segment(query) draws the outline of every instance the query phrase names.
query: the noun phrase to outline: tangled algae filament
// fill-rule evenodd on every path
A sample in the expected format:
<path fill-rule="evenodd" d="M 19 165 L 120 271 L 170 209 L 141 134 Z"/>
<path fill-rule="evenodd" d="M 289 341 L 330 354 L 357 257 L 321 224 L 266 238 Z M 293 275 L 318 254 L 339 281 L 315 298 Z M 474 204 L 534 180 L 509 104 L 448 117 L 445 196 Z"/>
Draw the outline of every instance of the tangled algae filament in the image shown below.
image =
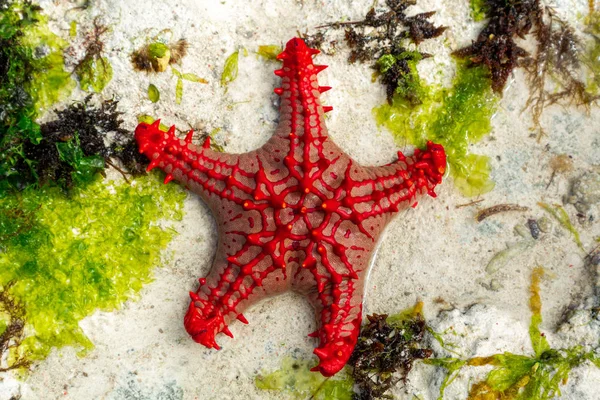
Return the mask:
<path fill-rule="evenodd" d="M 78 325 L 79 321 L 98 310 L 113 310 L 140 291 L 142 285 L 151 281 L 153 268 L 159 263 L 161 253 L 175 233 L 173 229 L 162 229 L 156 222 L 163 220 L 178 220 L 182 218 L 182 205 L 185 193 L 177 187 L 161 185 L 153 175 L 139 178 L 131 184 L 104 181 L 99 179 L 85 186 L 73 188 L 67 197 L 59 187 L 30 188 L 0 197 L 0 288 L 9 292 L 12 299 L 23 308 L 27 334 L 17 347 L 9 350 L 8 358 L 10 367 L 11 360 L 37 360 L 45 358 L 54 347 L 75 346 L 82 354 L 93 345 Z M 0 326 L 4 317 L 0 313 Z"/>

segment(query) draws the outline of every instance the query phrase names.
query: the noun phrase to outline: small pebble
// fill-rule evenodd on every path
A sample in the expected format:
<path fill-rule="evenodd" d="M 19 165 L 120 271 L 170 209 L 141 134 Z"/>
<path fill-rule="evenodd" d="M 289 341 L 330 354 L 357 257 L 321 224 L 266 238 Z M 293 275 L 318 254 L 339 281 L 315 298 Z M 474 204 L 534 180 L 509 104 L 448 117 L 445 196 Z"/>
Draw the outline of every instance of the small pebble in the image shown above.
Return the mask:
<path fill-rule="evenodd" d="M 515 226 L 514 230 L 516 234 L 526 239 L 530 239 L 532 235 L 531 236 L 530 229 L 521 224 L 519 224 Z"/>
<path fill-rule="evenodd" d="M 492 279 L 489 285 L 490 290 L 494 291 L 498 291 L 503 288 L 503 285 L 496 279 Z"/>
<path fill-rule="evenodd" d="M 538 225 L 539 228 L 542 232 L 547 233 L 551 230 L 552 224 L 549 218 L 545 217 L 542 217 L 537 221 Z"/>
<path fill-rule="evenodd" d="M 537 221 L 534 219 L 529 219 L 527 223 L 528 226 L 532 237 L 537 240 L 539 238 L 540 234 L 540 228 Z"/>

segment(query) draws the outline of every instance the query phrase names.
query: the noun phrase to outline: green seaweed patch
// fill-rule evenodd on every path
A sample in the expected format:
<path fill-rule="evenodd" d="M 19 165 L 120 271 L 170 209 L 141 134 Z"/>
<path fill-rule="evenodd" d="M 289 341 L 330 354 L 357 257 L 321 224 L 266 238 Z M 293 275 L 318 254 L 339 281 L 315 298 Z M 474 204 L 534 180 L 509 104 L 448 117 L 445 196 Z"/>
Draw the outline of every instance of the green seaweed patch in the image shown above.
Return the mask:
<path fill-rule="evenodd" d="M 585 54 L 583 58 L 584 63 L 588 66 L 588 74 L 587 89 L 592 95 L 597 96 L 600 94 L 600 11 L 594 11 L 587 16 L 585 20 L 586 30 L 592 37 L 591 43 L 587 46 Z"/>
<path fill-rule="evenodd" d="M 75 65 L 74 71 L 79 80 L 81 89 L 85 91 L 92 91 L 98 93 L 102 92 L 107 85 L 113 78 L 113 69 L 108 59 L 102 55 L 104 52 L 104 43 L 101 37 L 108 32 L 109 28 L 100 24 L 97 17 L 94 21 L 94 26 L 92 31 L 85 34 L 85 39 L 83 44 L 85 48 L 85 53 L 82 59 Z"/>
<path fill-rule="evenodd" d="M 292 398 L 299 399 L 304 399 L 309 398 L 317 400 L 348 400 L 352 399 L 353 393 L 353 382 L 350 376 L 344 371 L 337 374 L 335 378 L 325 378 L 320 374 L 309 371 L 314 366 L 314 362 L 310 360 L 296 359 L 289 356 L 282 360 L 281 368 L 271 373 L 266 373 L 258 375 L 255 379 L 255 384 L 258 389 L 265 390 L 283 392 L 290 394 Z"/>
<path fill-rule="evenodd" d="M 561 206 L 557 204 L 553 206 L 539 201 L 538 205 L 542 208 L 561 224 L 561 226 L 570 232 L 573 237 L 573 239 L 577 245 L 581 250 L 586 251 L 580 239 L 579 233 L 572 223 L 565 209 Z"/>
<path fill-rule="evenodd" d="M 46 108 L 69 95 L 75 84 L 68 73 L 64 69 L 64 60 L 62 54 L 67 43 L 48 29 L 46 17 L 41 14 L 41 8 L 33 3 L 15 1 L 0 10 L 0 191 L 5 190 L 8 180 L 21 182 L 28 179 L 20 176 L 32 176 L 36 180 L 35 160 L 31 160 L 25 148 L 28 144 L 37 145 L 43 140 L 39 125 L 34 121 Z"/>
<path fill-rule="evenodd" d="M 440 386 L 438 400 L 443 400 L 446 388 L 449 387 L 458 376 L 463 367 L 467 364 L 467 360 L 451 357 L 447 357 L 443 358 L 432 358 L 424 360 L 424 363 L 430 365 L 438 367 L 443 368 L 446 372 Z M 493 398 L 489 400 L 497 400 Z"/>
<path fill-rule="evenodd" d="M 63 53 L 69 44 L 49 29 L 47 17 L 38 11 L 34 11 L 32 17 L 37 21 L 27 29 L 22 30 L 23 34 L 19 43 L 26 48 L 33 50 L 31 62 L 33 67 L 24 88 L 33 98 L 37 113 L 41 113 L 60 100 L 67 98 L 75 87 L 75 83 L 71 78 L 71 74 L 65 70 Z M 15 65 L 10 68 L 15 74 L 24 72 L 13 70 L 19 67 Z M 26 4 L 22 7 L 32 7 Z"/>
<path fill-rule="evenodd" d="M 78 133 L 75 133 L 74 138 L 68 141 L 55 143 L 59 156 L 60 160 L 71 167 L 71 179 L 76 184 L 83 184 L 91 181 L 97 173 L 102 171 L 105 167 L 105 162 L 104 158 L 98 155 L 85 156 L 81 147 Z"/>
<path fill-rule="evenodd" d="M 112 100 L 105 100 L 96 105 L 90 94 L 83 102 L 74 102 L 63 110 L 56 110 L 56 119 L 47 122 L 40 126 L 36 124 L 26 127 L 22 133 L 35 132 L 39 135 L 39 140 L 28 140 L 22 137 L 10 144 L 12 149 L 18 150 L 21 158 L 8 170 L 7 179 L 0 180 L 0 191 L 20 190 L 28 186 L 57 185 L 67 192 L 75 183 L 79 184 L 92 180 L 96 171 L 102 173 L 105 166 L 112 166 L 127 179 L 124 172 L 113 162 L 118 160 L 130 173 L 139 175 L 143 170 L 147 161 L 139 152 L 131 132 L 121 127 L 122 123 L 121 114 L 117 109 L 118 103 Z M 106 138 L 110 138 L 111 144 L 107 144 Z"/>
<path fill-rule="evenodd" d="M 193 82 L 197 83 L 206 84 L 209 82 L 208 81 L 192 73 L 183 73 L 176 69 L 177 68 L 172 67 L 173 74 L 177 77 L 176 90 L 176 103 L 181 104 L 183 96 L 183 82 L 184 80 Z"/>
<path fill-rule="evenodd" d="M 156 222 L 163 220 L 181 220 L 185 192 L 174 186 L 161 185 L 154 175 L 139 178 L 130 184 L 113 182 L 106 183 L 99 179 L 83 187 L 76 187 L 67 196 L 57 187 L 29 188 L 17 193 L 7 194 L 0 198 L 0 285 L 4 288 L 12 284 L 8 290 L 10 296 L 24 308 L 26 334 L 18 347 L 10 349 L 9 360 L 40 360 L 45 358 L 54 347 L 75 346 L 81 356 L 94 346 L 79 326 L 81 320 L 98 310 L 110 311 L 119 307 L 123 302 L 136 296 L 144 284 L 152 281 L 152 269 L 159 264 L 161 252 L 175 234 L 174 230 L 161 228 Z"/>
<path fill-rule="evenodd" d="M 489 7 L 486 0 L 470 0 L 470 14 L 474 21 L 478 22 L 483 20 L 487 18 L 487 14 L 489 11 Z"/>
<path fill-rule="evenodd" d="M 421 105 L 430 92 L 421 80 L 417 70 L 417 64 L 424 58 L 423 54 L 417 51 L 410 51 L 406 50 L 396 54 L 386 54 L 380 57 L 376 62 L 375 66 L 376 70 L 373 79 L 379 78 L 386 87 L 389 101 L 392 105 L 395 98 L 412 106 Z"/>
<path fill-rule="evenodd" d="M 160 92 L 158 88 L 153 84 L 149 84 L 148 91 L 148 96 L 151 102 L 155 103 L 159 101 L 160 99 Z"/>
<path fill-rule="evenodd" d="M 457 62 L 457 72 L 451 88 L 426 87 L 422 84 L 417 71 L 413 69 L 409 81 L 418 83 L 420 104 L 415 104 L 414 100 L 396 94 L 391 105 L 387 104 L 374 108 L 373 112 L 379 125 L 383 125 L 391 131 L 398 141 L 407 141 L 411 144 L 421 148 L 425 147 L 428 140 L 442 144 L 446 151 L 451 175 L 454 179 L 454 184 L 464 196 L 475 196 L 491 191 L 494 187 L 494 182 L 490 178 L 491 167 L 488 157 L 469 153 L 468 146 L 478 141 L 491 132 L 491 119 L 497 107 L 498 98 L 492 91 L 489 73 L 485 67 L 478 66 L 474 67 L 464 62 Z"/>
<path fill-rule="evenodd" d="M 472 385 L 469 391 L 468 400 L 549 400 L 561 394 L 560 387 L 567 382 L 570 371 L 588 361 L 599 367 L 600 360 L 594 352 L 586 350 L 581 346 L 576 346 L 564 349 L 555 349 L 551 347 L 540 327 L 542 320 L 542 307 L 540 293 L 540 282 L 545 270 L 540 266 L 533 269 L 530 287 L 530 300 L 529 304 L 532 314 L 529 333 L 534 355 L 520 355 L 507 352 L 484 357 L 475 357 L 467 359 L 454 358 L 428 359 L 426 363 L 444 368 L 447 372 L 440 390 L 439 400 L 443 399 L 444 391 L 458 375 L 463 367 L 467 366 L 471 367 L 492 366 L 492 370 L 487 375 L 485 379 Z"/>
<path fill-rule="evenodd" d="M 236 51 L 229 55 L 226 60 L 224 66 L 223 73 L 222 71 L 220 82 L 222 86 L 226 86 L 237 78 L 238 74 L 239 54 L 239 50 Z"/>
<path fill-rule="evenodd" d="M 9 353 L 20 345 L 23 339 L 25 323 L 24 322 L 25 312 L 21 304 L 17 302 L 9 295 L 8 291 L 15 282 L 11 282 L 0 290 L 0 373 L 12 370 L 21 370 L 29 368 L 32 362 L 25 357 L 4 357 L 4 355 Z"/>
<path fill-rule="evenodd" d="M 277 57 L 283 50 L 283 48 L 279 45 L 259 45 L 256 54 L 266 60 L 273 61 L 278 61 Z"/>
<path fill-rule="evenodd" d="M 113 68 L 109 61 L 106 57 L 99 57 L 95 58 L 91 58 L 80 64 L 75 72 L 79 78 L 81 89 L 85 91 L 91 90 L 98 93 L 102 92 L 108 83 L 112 80 L 113 74 Z"/>

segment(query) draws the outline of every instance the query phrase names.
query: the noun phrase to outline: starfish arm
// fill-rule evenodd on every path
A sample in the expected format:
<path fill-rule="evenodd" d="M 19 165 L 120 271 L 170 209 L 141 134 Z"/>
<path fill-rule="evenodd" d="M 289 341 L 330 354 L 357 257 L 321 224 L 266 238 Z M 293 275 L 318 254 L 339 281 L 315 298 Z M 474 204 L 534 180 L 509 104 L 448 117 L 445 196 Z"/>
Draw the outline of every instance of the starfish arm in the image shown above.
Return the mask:
<path fill-rule="evenodd" d="M 390 217 L 395 213 L 412 205 L 416 205 L 417 196 L 426 193 L 433 197 L 437 197 L 434 190 L 441 181 L 446 168 L 446 159 L 444 150 L 442 146 L 428 142 L 427 149 L 423 151 L 416 149 L 413 155 L 408 158 L 398 151 L 398 161 L 379 167 L 357 167 L 372 178 L 358 180 L 353 177 L 353 168 L 349 169 L 347 173 L 347 182 L 352 186 L 352 190 L 342 203 L 357 211 L 360 221 L 373 217 Z"/>
<path fill-rule="evenodd" d="M 309 294 L 309 299 L 313 305 L 318 315 L 319 329 L 310 336 L 319 337 L 319 346 L 313 350 L 321 362 L 311 370 L 320 372 L 325 376 L 333 376 L 342 369 L 350 357 L 358 339 L 362 315 L 362 296 L 363 288 L 359 286 L 359 280 L 348 278 L 338 283 L 329 284 L 322 292 L 316 291 Z"/>
<path fill-rule="evenodd" d="M 233 337 L 227 326 L 235 319 L 248 323 L 243 315 L 244 310 L 262 298 L 287 290 L 287 285 L 278 285 L 274 283 L 286 281 L 286 269 L 282 268 L 278 258 L 265 249 L 266 244 L 261 240 L 273 237 L 275 232 L 260 229 L 268 223 L 267 214 L 256 211 L 250 214 L 235 214 L 242 209 L 238 208 L 227 218 L 222 218 L 220 225 L 220 237 L 216 258 L 208 276 L 200 279 L 200 286 L 196 292 L 190 292 L 191 302 L 184 321 L 186 329 L 195 341 L 209 348 L 219 348 L 214 337 L 221 332 Z M 268 245 L 279 246 L 280 242 L 275 239 L 269 241 Z"/>
<path fill-rule="evenodd" d="M 242 313 L 258 299 L 264 297 L 264 287 L 258 285 L 257 280 L 253 279 L 253 275 L 248 275 L 233 262 L 225 260 L 215 263 L 208 276 L 200 279 L 200 286 L 197 292 L 190 292 L 191 301 L 184 322 L 185 328 L 195 341 L 209 348 L 220 349 L 215 340 L 217 333 L 224 333 L 229 336 L 233 337 L 228 327 L 231 322 L 237 319 L 244 323 L 249 323 Z M 269 262 L 260 254 L 248 264 L 248 269 Z"/>
<path fill-rule="evenodd" d="M 193 132 L 192 130 L 184 140 L 175 137 L 175 128 L 171 127 L 167 133 L 159 129 L 159 120 L 152 124 L 140 123 L 136 129 L 135 136 L 141 152 L 151 159 L 148 170 L 158 167 L 166 173 L 165 183 L 175 180 L 181 183 L 199 195 L 211 206 L 217 205 L 220 200 L 224 199 L 239 204 L 250 198 L 250 194 L 254 191 L 253 179 L 255 171 L 247 171 L 240 166 L 241 159 L 245 155 L 227 154 L 213 151 L 208 144 L 209 138 L 202 147 L 195 146 L 191 141 Z"/>

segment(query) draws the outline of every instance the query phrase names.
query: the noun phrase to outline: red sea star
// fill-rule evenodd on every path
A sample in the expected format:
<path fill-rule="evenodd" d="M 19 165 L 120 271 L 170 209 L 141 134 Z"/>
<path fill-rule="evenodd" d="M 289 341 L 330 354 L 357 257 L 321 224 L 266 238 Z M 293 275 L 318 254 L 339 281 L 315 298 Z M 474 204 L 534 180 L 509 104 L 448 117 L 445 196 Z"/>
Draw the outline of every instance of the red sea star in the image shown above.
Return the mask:
<path fill-rule="evenodd" d="M 274 73 L 282 79 L 282 86 L 274 91 L 281 97 L 279 126 L 271 139 L 259 149 L 245 154 L 225 154 L 211 150 L 208 139 L 201 148 L 191 144 L 193 131 L 184 140 L 176 139 L 174 126 L 167 132 L 160 130 L 158 121 L 151 125 L 142 122 L 135 131 L 140 150 L 151 160 L 149 169 L 158 167 L 167 173 L 165 184 L 174 178 L 200 196 L 210 207 L 215 215 L 219 232 L 218 249 L 210 274 L 200 280 L 200 288 L 190 294 L 192 300 L 185 318 L 185 327 L 195 341 L 211 348 L 219 349 L 214 336 L 220 332 L 232 336 L 227 326 L 235 319 L 248 323 L 241 312 L 262 298 L 289 290 L 297 291 L 307 296 L 319 315 L 319 329 L 311 336 L 319 338 L 320 344 L 314 351 L 321 362 L 314 370 L 330 377 L 345 365 L 355 346 L 361 323 L 363 288 L 371 256 L 381 233 L 394 214 L 416 203 L 416 196 L 426 193 L 435 197 L 434 187 L 439 184 L 446 167 L 445 153 L 440 145 L 428 143 L 426 151 L 415 150 L 414 155 L 408 158 L 399 152 L 397 161 L 381 167 L 364 167 L 359 165 L 334 144 L 327 134 L 323 114 L 332 108 L 320 105 L 320 94 L 331 88 L 318 85 L 316 75 L 327 67 L 313 64 L 312 58 L 318 51 L 307 47 L 301 39 L 295 38 L 288 42 L 285 49 L 278 57 L 284 65 Z"/>

